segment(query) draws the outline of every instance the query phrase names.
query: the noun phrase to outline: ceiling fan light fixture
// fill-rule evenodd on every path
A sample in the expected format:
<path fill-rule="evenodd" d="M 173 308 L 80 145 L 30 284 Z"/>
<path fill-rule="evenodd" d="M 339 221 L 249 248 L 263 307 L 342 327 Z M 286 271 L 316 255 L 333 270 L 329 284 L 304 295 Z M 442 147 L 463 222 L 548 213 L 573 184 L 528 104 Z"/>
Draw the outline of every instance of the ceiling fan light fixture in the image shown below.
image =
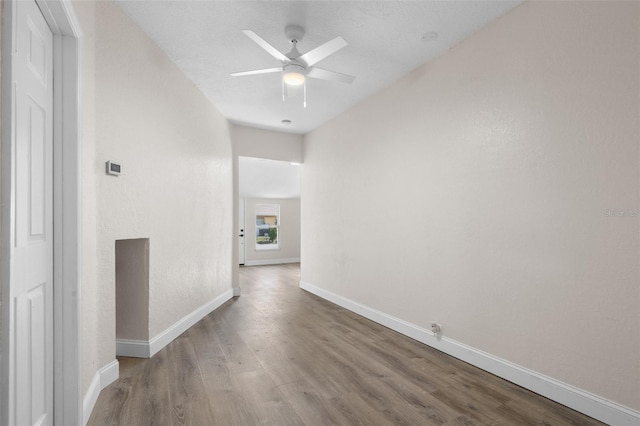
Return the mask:
<path fill-rule="evenodd" d="M 299 86 L 304 84 L 305 80 L 304 67 L 295 64 L 291 64 L 284 67 L 283 72 L 283 79 L 285 84 L 292 86 Z"/>
<path fill-rule="evenodd" d="M 293 86 L 298 86 L 303 84 L 305 79 L 305 77 L 303 74 L 295 72 L 289 72 L 284 75 L 284 80 L 286 84 Z"/>

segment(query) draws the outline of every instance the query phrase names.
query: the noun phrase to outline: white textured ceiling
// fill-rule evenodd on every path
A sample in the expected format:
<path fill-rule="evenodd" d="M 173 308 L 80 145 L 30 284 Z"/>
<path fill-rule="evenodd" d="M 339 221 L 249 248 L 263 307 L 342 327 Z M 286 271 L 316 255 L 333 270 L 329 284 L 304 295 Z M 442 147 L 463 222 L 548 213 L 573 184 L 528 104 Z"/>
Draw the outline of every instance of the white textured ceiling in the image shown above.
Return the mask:
<path fill-rule="evenodd" d="M 122 7 L 231 122 L 261 128 L 298 133 L 307 133 L 372 94 L 449 49 L 454 45 L 517 5 L 520 1 L 222 1 L 117 1 Z M 297 48 L 304 53 L 340 35 L 349 43 L 347 47 L 317 64 L 323 68 L 356 76 L 355 81 L 350 85 L 307 78 L 307 107 L 303 108 L 301 101 L 293 99 L 283 103 L 281 92 L 281 78 L 279 74 L 267 74 L 232 78 L 229 73 L 278 66 L 279 62 L 242 33 L 243 29 L 251 29 L 283 53 L 289 52 L 291 46 L 284 34 L 284 26 L 291 24 L 305 27 L 306 35 Z M 293 122 L 288 126 L 281 124 L 284 119 Z M 438 36 L 432 40 L 433 31 Z"/>
<path fill-rule="evenodd" d="M 300 198 L 301 188 L 301 171 L 302 165 L 293 165 L 288 162 L 246 157 L 239 156 L 239 198 Z"/>

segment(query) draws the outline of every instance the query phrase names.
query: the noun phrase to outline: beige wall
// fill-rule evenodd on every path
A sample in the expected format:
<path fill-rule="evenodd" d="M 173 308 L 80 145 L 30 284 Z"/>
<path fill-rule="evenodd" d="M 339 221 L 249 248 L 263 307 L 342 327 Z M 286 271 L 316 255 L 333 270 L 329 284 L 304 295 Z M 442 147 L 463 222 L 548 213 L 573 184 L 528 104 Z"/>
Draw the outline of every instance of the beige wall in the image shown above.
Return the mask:
<path fill-rule="evenodd" d="M 303 139 L 302 135 L 279 132 L 236 125 L 232 125 L 231 127 L 235 155 L 250 157 L 303 163 Z"/>
<path fill-rule="evenodd" d="M 245 247 L 246 264 L 253 262 L 298 259 L 300 258 L 300 199 L 271 199 L 249 198 L 245 200 L 245 216 L 246 220 Z M 256 250 L 256 231 L 255 210 L 256 204 L 280 204 L 279 249 L 271 250 Z"/>
<path fill-rule="evenodd" d="M 153 338 L 180 319 L 231 288 L 232 252 L 232 158 L 228 123 L 197 89 L 140 29 L 111 1 L 74 3 L 85 37 L 83 51 L 84 153 L 83 196 L 83 384 L 86 391 L 94 373 L 115 358 L 115 239 L 149 238 L 149 337 Z M 122 162 L 123 172 L 119 178 L 105 175 L 104 164 L 108 159 Z"/>
<path fill-rule="evenodd" d="M 523 4 L 450 51 L 306 136 L 302 207 L 302 280 L 427 329 L 431 320 L 442 322 L 445 336 L 634 409 L 640 409 L 640 347 L 639 224 L 640 58 L 640 3 L 629 2 L 532 2 Z M 613 218 L 606 209 L 628 212 Z"/>

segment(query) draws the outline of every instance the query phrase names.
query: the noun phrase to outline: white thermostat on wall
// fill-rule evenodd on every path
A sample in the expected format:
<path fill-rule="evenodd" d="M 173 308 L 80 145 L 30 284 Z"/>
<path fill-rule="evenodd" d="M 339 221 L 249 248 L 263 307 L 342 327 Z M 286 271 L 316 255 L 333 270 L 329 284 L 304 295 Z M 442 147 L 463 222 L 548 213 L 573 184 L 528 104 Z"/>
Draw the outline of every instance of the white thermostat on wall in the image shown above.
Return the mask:
<path fill-rule="evenodd" d="M 119 176 L 121 173 L 121 163 L 117 162 L 111 160 L 106 162 L 106 173 L 110 175 Z"/>

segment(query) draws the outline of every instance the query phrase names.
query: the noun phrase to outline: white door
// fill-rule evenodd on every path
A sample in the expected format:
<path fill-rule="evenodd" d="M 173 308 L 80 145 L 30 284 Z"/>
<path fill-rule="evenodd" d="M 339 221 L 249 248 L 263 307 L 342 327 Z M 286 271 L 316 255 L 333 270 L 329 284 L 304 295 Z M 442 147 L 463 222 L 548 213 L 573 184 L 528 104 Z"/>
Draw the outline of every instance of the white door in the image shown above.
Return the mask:
<path fill-rule="evenodd" d="M 240 198 L 239 205 L 239 237 L 239 264 L 244 266 L 245 262 L 245 204 L 245 200 Z"/>
<path fill-rule="evenodd" d="M 15 2 L 17 24 L 13 60 L 13 82 L 15 109 L 14 159 L 15 207 L 12 213 L 11 257 L 10 304 L 11 315 L 10 337 L 11 341 L 9 406 L 10 425 L 53 425 L 53 223 L 52 100 L 53 96 L 52 61 L 52 34 L 35 2 L 29 0 Z"/>

